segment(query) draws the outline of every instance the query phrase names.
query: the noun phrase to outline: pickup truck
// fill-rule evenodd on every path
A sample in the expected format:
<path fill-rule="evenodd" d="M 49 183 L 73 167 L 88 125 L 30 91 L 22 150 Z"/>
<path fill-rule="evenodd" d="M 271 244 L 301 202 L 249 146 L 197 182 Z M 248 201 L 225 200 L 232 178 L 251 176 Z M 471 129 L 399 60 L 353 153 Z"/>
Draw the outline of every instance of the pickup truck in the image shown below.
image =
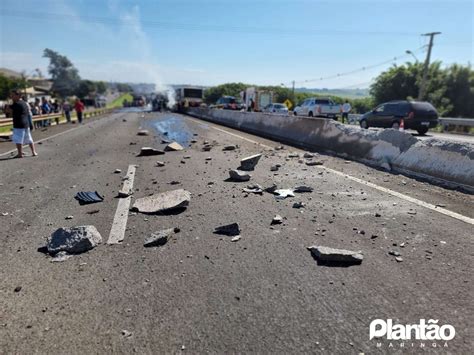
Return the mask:
<path fill-rule="evenodd" d="M 317 116 L 324 116 L 330 118 L 336 119 L 338 114 L 340 114 L 341 110 L 341 105 L 334 103 L 331 99 L 319 98 L 310 98 L 305 100 L 302 104 L 296 107 L 293 112 L 295 116 L 299 115 L 312 117 Z"/>

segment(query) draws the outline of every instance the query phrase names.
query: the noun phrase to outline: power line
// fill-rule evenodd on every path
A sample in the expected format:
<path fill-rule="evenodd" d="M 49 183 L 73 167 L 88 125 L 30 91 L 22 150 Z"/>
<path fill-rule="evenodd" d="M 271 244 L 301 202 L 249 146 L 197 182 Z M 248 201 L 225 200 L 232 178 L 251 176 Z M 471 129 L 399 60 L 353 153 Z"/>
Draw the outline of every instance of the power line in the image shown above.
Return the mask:
<path fill-rule="evenodd" d="M 392 63 L 397 61 L 411 56 L 411 54 L 405 54 L 400 55 L 376 64 L 366 66 L 356 69 L 345 72 L 340 73 L 318 78 L 310 79 L 299 81 L 295 81 L 295 83 L 300 84 L 322 81 L 346 76 L 354 74 L 360 72 L 365 71 Z M 423 46 L 411 52 L 413 53 L 422 52 L 425 47 L 426 46 Z"/>
<path fill-rule="evenodd" d="M 203 24 L 177 23 L 163 21 L 141 20 L 140 23 L 141 27 L 160 28 L 166 30 L 174 29 L 184 31 L 194 31 L 213 32 L 220 33 L 224 32 L 246 34 L 260 34 L 310 36 L 337 36 L 360 35 L 399 36 L 414 36 L 418 34 L 409 32 L 394 32 L 374 31 L 332 30 L 312 28 L 308 29 L 296 28 L 298 29 L 281 28 L 242 26 L 236 26 L 228 25 L 224 26 Z M 128 24 L 121 19 L 106 17 L 88 15 L 79 17 L 71 14 L 62 13 L 27 11 L 17 11 L 8 9 L 0 13 L 0 17 L 16 17 L 36 20 L 69 22 L 72 20 L 79 20 L 85 22 L 113 25 L 134 26 L 134 24 Z"/>

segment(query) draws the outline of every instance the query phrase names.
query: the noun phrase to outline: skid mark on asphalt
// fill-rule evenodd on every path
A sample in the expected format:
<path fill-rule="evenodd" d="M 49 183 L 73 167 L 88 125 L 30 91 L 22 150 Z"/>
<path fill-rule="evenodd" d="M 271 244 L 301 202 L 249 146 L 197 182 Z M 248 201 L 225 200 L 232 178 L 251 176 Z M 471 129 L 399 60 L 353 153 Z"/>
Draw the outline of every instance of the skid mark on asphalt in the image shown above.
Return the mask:
<path fill-rule="evenodd" d="M 392 190 L 375 184 L 344 173 L 324 166 L 316 166 L 319 168 L 349 179 L 353 181 L 383 192 L 425 208 L 429 209 L 464 222 L 469 224 L 474 225 L 474 219 L 457 213 L 420 200 Z M 218 127 L 216 127 L 212 124 L 209 124 L 209 127 L 216 130 L 249 142 L 254 143 L 266 148 L 273 148 L 269 146 L 239 135 Z M 187 117 L 189 119 L 195 122 L 202 123 L 198 120 Z"/>
<path fill-rule="evenodd" d="M 107 239 L 107 244 L 117 244 L 123 241 L 127 224 L 128 217 L 131 200 L 131 196 L 128 196 L 124 198 L 119 198 L 117 209 L 115 214 L 108 240 Z M 136 165 L 129 165 L 127 173 L 124 182 L 123 187 L 121 191 L 131 193 L 133 186 L 136 169 Z"/>

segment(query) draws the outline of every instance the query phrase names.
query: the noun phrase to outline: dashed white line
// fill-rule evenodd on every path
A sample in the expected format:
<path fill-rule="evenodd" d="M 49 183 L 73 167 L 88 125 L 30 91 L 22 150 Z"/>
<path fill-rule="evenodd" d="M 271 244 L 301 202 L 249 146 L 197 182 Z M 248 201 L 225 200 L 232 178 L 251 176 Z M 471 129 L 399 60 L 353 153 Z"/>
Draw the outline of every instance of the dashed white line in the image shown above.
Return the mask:
<path fill-rule="evenodd" d="M 124 239 L 127 223 L 129 211 L 131 200 L 131 196 L 126 196 L 128 197 L 120 198 L 119 200 L 117 208 L 112 225 L 107 244 L 117 244 L 123 241 Z M 136 165 L 130 165 L 128 168 L 127 174 L 125 178 L 123 187 L 121 191 L 127 191 L 131 193 L 133 186 L 136 169 Z"/>
<path fill-rule="evenodd" d="M 474 219 L 443 208 L 438 207 L 434 205 L 409 196 L 375 184 L 341 172 L 324 166 L 318 166 L 318 168 L 328 171 L 356 182 L 372 188 L 389 194 L 396 197 L 420 206 L 437 212 L 459 220 L 469 224 L 474 225 Z M 218 131 L 219 131 L 235 137 L 249 142 L 254 143 L 266 148 L 272 148 L 272 147 L 234 133 L 228 131 L 224 129 L 210 125 L 208 126 Z M 197 123 L 202 123 L 202 121 L 187 117 L 189 119 Z"/>

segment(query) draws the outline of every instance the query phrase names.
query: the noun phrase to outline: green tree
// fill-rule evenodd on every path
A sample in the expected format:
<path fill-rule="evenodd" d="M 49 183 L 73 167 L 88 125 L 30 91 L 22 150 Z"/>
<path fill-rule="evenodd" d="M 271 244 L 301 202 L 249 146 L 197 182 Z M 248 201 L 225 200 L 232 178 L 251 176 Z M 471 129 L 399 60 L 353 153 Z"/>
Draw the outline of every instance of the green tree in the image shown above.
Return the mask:
<path fill-rule="evenodd" d="M 28 86 L 26 80 L 23 78 L 14 78 L 5 76 L 1 74 L 0 75 L 0 100 L 7 100 L 10 96 L 11 91 L 13 90 L 17 90 L 21 91 L 23 90 Z"/>
<path fill-rule="evenodd" d="M 99 81 L 95 83 L 96 88 L 96 92 L 99 94 L 104 94 L 107 90 L 107 85 L 106 83 L 102 81 Z"/>
<path fill-rule="evenodd" d="M 240 92 L 245 90 L 247 88 L 253 86 L 248 84 L 240 83 L 228 83 L 213 87 L 212 87 L 204 91 L 204 99 L 207 104 L 214 104 L 220 97 L 225 96 L 234 96 L 238 98 L 240 97 Z"/>
<path fill-rule="evenodd" d="M 132 92 L 133 91 L 129 84 L 122 83 L 117 83 L 116 85 L 117 91 L 121 92 L 122 93 Z"/>
<path fill-rule="evenodd" d="M 87 80 L 81 80 L 76 90 L 76 94 L 78 97 L 82 99 L 89 95 L 95 94 L 96 90 L 96 85 L 93 81 Z"/>
<path fill-rule="evenodd" d="M 43 57 L 48 58 L 50 62 L 48 67 L 48 71 L 51 76 L 53 82 L 52 91 L 60 97 L 66 97 L 75 94 L 75 91 L 79 85 L 81 80 L 78 71 L 67 57 L 60 54 L 50 49 L 46 48 L 43 53 Z"/>

